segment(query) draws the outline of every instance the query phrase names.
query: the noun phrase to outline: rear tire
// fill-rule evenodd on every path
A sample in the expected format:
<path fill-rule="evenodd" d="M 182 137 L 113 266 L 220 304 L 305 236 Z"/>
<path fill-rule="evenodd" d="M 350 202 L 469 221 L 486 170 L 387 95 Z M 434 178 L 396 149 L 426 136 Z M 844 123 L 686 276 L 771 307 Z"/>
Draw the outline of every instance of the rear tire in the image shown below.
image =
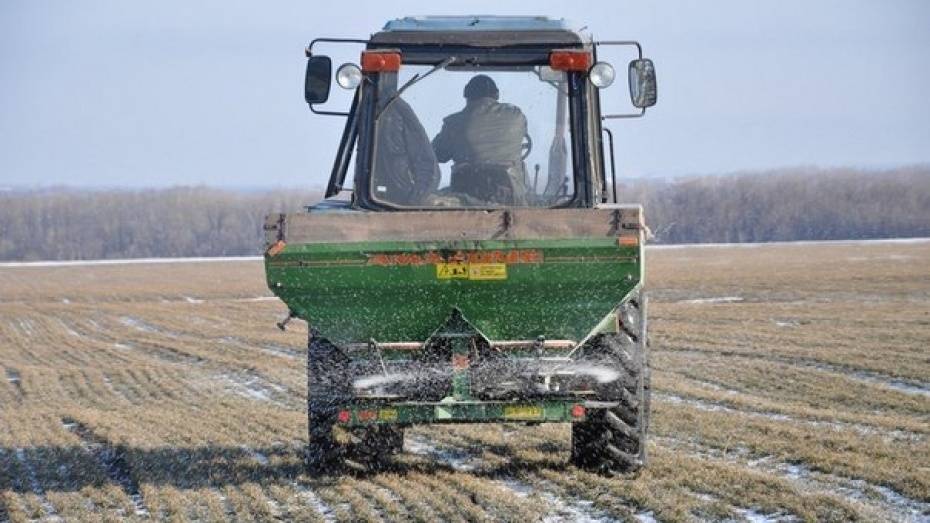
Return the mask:
<path fill-rule="evenodd" d="M 348 387 L 345 377 L 347 358 L 334 346 L 326 340 L 312 335 L 308 343 L 307 370 L 308 398 L 307 410 L 308 414 L 308 442 L 306 450 L 306 462 L 308 473 L 312 475 L 327 474 L 337 469 L 340 464 L 342 451 L 335 438 L 333 429 L 337 421 L 338 409 L 351 398 L 351 391 Z"/>
<path fill-rule="evenodd" d="M 603 473 L 629 473 L 637 471 L 646 464 L 646 438 L 649 422 L 649 411 L 651 399 L 646 320 L 646 295 L 636 294 L 621 306 L 621 317 L 627 319 L 620 332 L 600 335 L 587 348 L 583 356 L 602 363 L 607 363 L 620 374 L 616 380 L 595 386 L 596 401 L 590 402 L 586 421 L 572 424 L 572 463 L 579 467 Z"/>
<path fill-rule="evenodd" d="M 349 432 L 350 445 L 343 447 L 336 439 L 333 428 L 337 425 L 339 409 L 352 402 L 353 395 L 348 374 L 349 359 L 336 347 L 323 338 L 312 337 L 308 343 L 307 373 L 308 385 L 308 442 L 306 450 L 307 472 L 312 475 L 322 475 L 340 472 L 347 458 L 369 469 L 380 469 L 388 455 L 400 453 L 403 448 L 403 429 L 397 426 L 381 425 L 354 429 Z"/>

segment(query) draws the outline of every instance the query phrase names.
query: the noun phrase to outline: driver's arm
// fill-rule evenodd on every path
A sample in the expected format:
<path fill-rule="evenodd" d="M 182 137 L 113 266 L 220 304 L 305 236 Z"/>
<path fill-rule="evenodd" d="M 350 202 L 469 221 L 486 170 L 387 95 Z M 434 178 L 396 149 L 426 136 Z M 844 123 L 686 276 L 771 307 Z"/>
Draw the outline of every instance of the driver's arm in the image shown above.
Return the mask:
<path fill-rule="evenodd" d="M 437 162 L 444 163 L 452 160 L 455 143 L 455 139 L 451 130 L 450 119 L 446 118 L 443 123 L 442 129 L 432 141 L 432 146 Z"/>

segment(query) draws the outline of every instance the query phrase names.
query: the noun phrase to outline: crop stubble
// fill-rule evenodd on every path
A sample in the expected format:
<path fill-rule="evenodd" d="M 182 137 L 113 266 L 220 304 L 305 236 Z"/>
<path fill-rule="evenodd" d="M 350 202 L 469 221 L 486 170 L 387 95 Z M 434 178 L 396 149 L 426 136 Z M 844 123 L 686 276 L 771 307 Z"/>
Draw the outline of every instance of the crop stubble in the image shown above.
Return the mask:
<path fill-rule="evenodd" d="M 353 472 L 340 479 L 310 478 L 303 473 L 300 456 L 305 430 L 304 327 L 281 333 L 273 325 L 286 312 L 282 304 L 267 297 L 260 262 L 0 268 L 0 521 L 113 519 L 206 520 L 449 520 L 696 519 L 918 520 L 930 517 L 930 242 L 667 248 L 648 251 L 654 393 L 650 466 L 637 477 L 607 478 L 568 467 L 568 427 L 504 425 L 414 428 L 408 431 L 406 451 L 380 472 Z"/>

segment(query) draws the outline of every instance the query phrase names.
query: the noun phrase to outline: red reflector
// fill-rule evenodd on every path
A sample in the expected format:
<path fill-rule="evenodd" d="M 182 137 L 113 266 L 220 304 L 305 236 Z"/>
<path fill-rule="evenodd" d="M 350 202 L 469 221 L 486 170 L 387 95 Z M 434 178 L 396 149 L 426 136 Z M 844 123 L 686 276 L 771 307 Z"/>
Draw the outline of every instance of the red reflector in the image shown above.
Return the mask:
<path fill-rule="evenodd" d="M 337 418 L 340 423 L 348 423 L 351 419 L 351 414 L 348 410 L 343 410 L 338 412 Z"/>
<path fill-rule="evenodd" d="M 585 410 L 584 406 L 580 405 L 574 405 L 571 410 L 571 415 L 576 418 L 579 418 L 584 416 L 585 414 Z"/>
<path fill-rule="evenodd" d="M 592 57 L 590 52 L 578 50 L 567 50 L 565 51 L 554 51 L 550 53 L 550 66 L 552 69 L 566 71 L 586 71 L 591 67 Z"/>
<path fill-rule="evenodd" d="M 376 52 L 366 51 L 361 53 L 361 67 L 364 72 L 397 72 L 401 64 L 401 57 L 400 53 L 394 52 Z"/>

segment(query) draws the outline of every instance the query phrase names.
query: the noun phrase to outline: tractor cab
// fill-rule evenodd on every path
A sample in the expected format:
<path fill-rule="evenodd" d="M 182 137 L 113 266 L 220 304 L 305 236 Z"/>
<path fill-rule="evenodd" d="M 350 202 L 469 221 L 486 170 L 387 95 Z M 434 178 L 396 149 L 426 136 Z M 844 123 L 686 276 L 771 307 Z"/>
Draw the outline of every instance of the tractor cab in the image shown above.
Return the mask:
<path fill-rule="evenodd" d="M 540 17 L 409 17 L 390 21 L 368 40 L 316 39 L 309 46 L 304 98 L 314 112 L 347 118 L 325 197 L 330 198 L 344 190 L 351 160 L 355 154 L 351 208 L 377 210 L 532 208 L 592 207 L 608 201 L 602 126 L 603 119 L 641 116 L 656 100 L 654 67 L 636 42 L 596 42 L 587 34 L 571 29 L 565 21 Z M 599 46 L 633 46 L 639 57 L 628 64 L 631 104 L 640 111 L 632 114 L 601 115 L 600 90 L 612 85 L 616 74 L 613 64 L 596 60 Z M 318 43 L 364 44 L 358 63 L 344 63 L 334 72 L 330 57 L 313 53 Z M 317 110 L 316 106 L 328 101 L 334 77 L 339 88 L 356 92 L 346 113 Z"/>

